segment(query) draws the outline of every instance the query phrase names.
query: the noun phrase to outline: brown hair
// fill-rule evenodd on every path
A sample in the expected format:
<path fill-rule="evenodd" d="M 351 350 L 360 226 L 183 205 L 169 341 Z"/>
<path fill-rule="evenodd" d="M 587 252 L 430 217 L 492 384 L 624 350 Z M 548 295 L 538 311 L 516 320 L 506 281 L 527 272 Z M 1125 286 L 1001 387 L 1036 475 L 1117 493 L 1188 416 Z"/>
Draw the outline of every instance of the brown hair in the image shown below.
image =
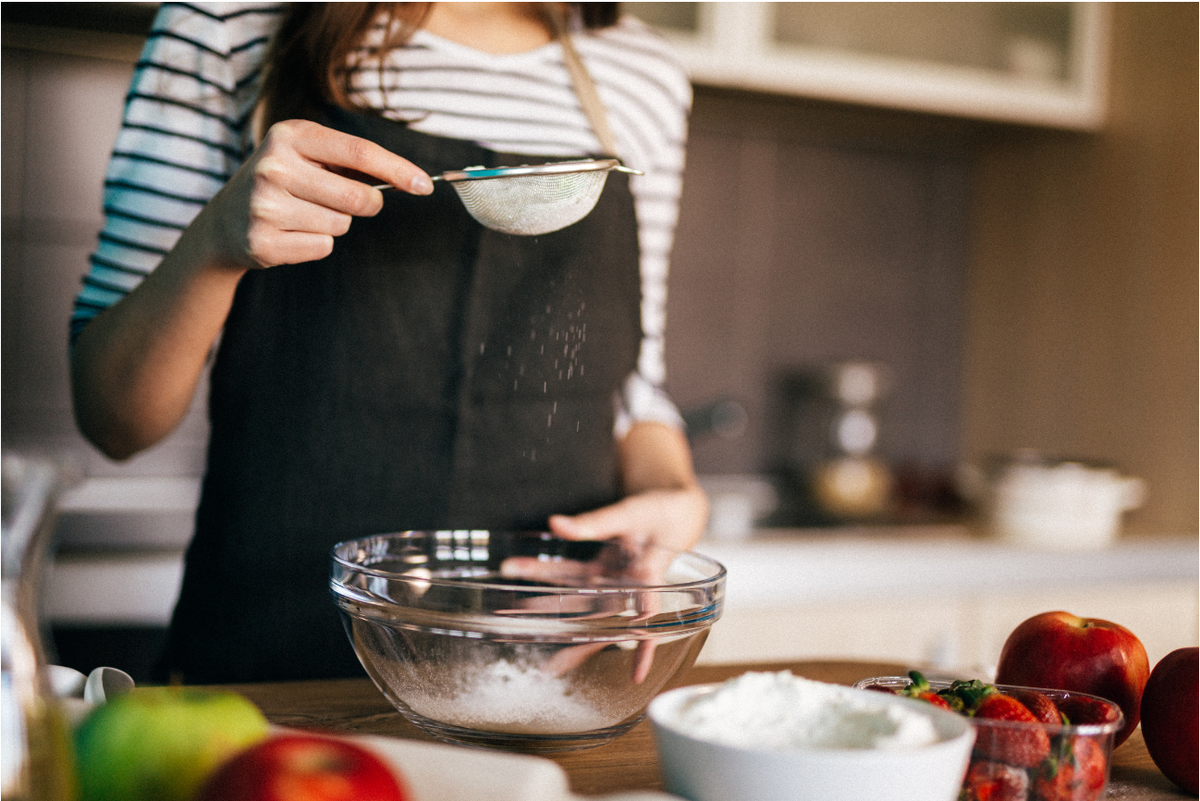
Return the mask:
<path fill-rule="evenodd" d="M 344 108 L 358 108 L 349 97 L 347 77 L 352 66 L 351 53 L 360 46 L 372 25 L 384 14 L 386 34 L 383 41 L 361 57 L 371 60 L 406 41 L 424 22 L 433 3 L 333 3 L 291 3 L 267 53 L 260 97 L 261 130 L 280 120 L 299 118 L 316 119 L 322 107 L 330 104 Z M 619 16 L 619 4 L 604 2 L 577 2 L 586 29 L 593 30 L 614 25 Z"/>

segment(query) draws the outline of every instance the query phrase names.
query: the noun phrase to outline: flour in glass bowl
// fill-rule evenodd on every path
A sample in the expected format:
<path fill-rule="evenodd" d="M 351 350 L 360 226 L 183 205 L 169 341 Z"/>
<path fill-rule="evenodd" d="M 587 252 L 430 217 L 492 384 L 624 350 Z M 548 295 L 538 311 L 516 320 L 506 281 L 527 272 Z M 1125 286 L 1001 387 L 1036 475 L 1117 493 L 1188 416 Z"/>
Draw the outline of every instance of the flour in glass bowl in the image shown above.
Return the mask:
<path fill-rule="evenodd" d="M 443 694 L 413 690 L 403 696 L 413 711 L 429 719 L 466 728 L 515 733 L 550 734 L 567 734 L 604 728 L 619 723 L 623 715 L 613 718 L 614 711 L 598 708 L 573 690 L 567 679 L 549 674 L 530 664 L 498 660 L 490 664 L 459 667 L 459 672 L 451 671 L 457 689 Z"/>
<path fill-rule="evenodd" d="M 871 691 L 814 681 L 782 672 L 749 672 L 723 683 L 714 692 L 697 696 L 680 709 L 673 727 L 695 738 L 731 746 L 761 750 L 784 750 L 801 747 L 901 749 L 917 747 L 937 742 L 938 735 L 930 718 L 906 706 L 884 702 L 886 697 L 873 698 Z"/>

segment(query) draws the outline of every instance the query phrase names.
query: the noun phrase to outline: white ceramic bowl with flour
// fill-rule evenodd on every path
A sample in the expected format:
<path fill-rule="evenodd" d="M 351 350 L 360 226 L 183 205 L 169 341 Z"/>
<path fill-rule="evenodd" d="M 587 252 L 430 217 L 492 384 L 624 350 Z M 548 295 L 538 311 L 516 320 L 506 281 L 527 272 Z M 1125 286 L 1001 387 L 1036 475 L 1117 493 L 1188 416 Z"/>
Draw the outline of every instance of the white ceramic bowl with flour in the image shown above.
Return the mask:
<path fill-rule="evenodd" d="M 693 801 L 956 801 L 974 742 L 974 732 L 966 719 L 917 700 L 806 680 L 786 673 L 748 673 L 724 683 L 683 687 L 660 695 L 648 707 L 667 791 Z"/>
<path fill-rule="evenodd" d="M 613 542 L 567 542 L 543 533 L 455 530 L 400 532 L 341 543 L 333 549 L 330 587 L 357 655 L 375 684 L 410 722 L 438 738 L 475 745 L 534 751 L 555 751 L 598 745 L 628 731 L 642 719 L 648 702 L 693 663 L 724 603 L 725 569 L 702 555 Z"/>

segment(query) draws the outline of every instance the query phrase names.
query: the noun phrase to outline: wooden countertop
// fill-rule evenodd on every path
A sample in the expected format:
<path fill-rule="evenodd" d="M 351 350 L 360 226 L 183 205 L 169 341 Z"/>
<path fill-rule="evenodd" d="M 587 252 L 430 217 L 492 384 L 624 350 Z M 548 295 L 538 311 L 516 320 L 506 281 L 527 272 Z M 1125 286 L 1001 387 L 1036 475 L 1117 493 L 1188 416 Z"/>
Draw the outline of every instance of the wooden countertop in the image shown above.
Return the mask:
<path fill-rule="evenodd" d="M 226 687 L 241 693 L 258 705 L 273 724 L 300 728 L 316 728 L 346 733 L 369 734 L 428 741 L 432 739 L 408 723 L 367 679 L 252 684 Z M 572 792 L 583 795 L 595 795 L 634 790 L 659 790 L 663 788 L 650 724 L 644 721 L 624 736 L 608 744 L 589 749 L 547 756 L 567 771 Z M 694 666 L 677 684 L 682 685 L 720 681 L 748 670 L 788 670 L 811 679 L 846 684 L 871 676 L 903 674 L 906 669 L 902 665 L 846 661 L 807 661 L 791 663 Z M 1114 752 L 1108 797 L 1141 801 L 1158 801 L 1188 797 L 1174 787 L 1154 765 L 1147 752 L 1139 730 Z"/>

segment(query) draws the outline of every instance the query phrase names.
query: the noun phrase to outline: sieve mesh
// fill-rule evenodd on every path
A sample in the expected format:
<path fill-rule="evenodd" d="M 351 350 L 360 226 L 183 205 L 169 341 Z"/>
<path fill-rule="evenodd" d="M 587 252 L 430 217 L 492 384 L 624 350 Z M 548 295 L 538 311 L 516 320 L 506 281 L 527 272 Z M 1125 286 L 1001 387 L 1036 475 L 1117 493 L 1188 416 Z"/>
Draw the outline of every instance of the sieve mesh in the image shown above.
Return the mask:
<path fill-rule="evenodd" d="M 504 233 L 529 236 L 553 232 L 579 221 L 593 209 L 604 187 L 609 172 L 613 170 L 638 175 L 641 171 L 625 167 L 616 158 L 545 163 L 537 166 L 501 167 L 497 168 L 471 167 L 431 176 L 434 181 L 444 181 L 452 184 L 468 212 L 485 227 Z M 381 190 L 393 188 L 390 184 L 378 184 L 373 187 Z"/>
<path fill-rule="evenodd" d="M 505 233 L 520 235 L 541 235 L 561 229 L 580 220 L 594 208 L 605 185 L 609 170 L 586 171 L 540 175 L 524 175 L 452 182 L 467 211 L 485 227 Z"/>

